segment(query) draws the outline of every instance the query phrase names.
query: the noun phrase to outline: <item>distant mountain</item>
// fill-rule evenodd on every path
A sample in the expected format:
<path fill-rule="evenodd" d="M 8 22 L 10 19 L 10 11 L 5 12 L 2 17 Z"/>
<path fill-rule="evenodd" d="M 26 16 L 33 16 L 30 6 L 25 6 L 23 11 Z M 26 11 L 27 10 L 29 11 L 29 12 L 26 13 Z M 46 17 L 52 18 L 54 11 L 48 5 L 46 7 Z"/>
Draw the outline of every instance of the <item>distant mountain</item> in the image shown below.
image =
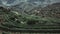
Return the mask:
<path fill-rule="evenodd" d="M 7 6 L 12 6 L 16 5 L 20 3 L 20 0 L 0 0 L 2 4 L 2 5 Z"/>
<path fill-rule="evenodd" d="M 27 2 L 31 3 L 35 5 L 40 5 L 42 1 L 42 3 L 46 0 L 28 0 Z"/>
<path fill-rule="evenodd" d="M 30 3 L 26 2 L 21 2 L 20 4 L 10 7 L 14 10 L 16 9 L 21 11 L 24 12 L 22 11 L 27 11 L 27 12 L 35 8 L 36 6 Z M 12 7 L 13 7 L 14 8 L 12 8 Z"/>
<path fill-rule="evenodd" d="M 8 0 L 8 2 L 6 3 L 10 4 L 14 2 L 15 1 L 17 0 Z"/>
<path fill-rule="evenodd" d="M 24 11 L 28 12 L 35 8 L 35 7 L 39 7 L 37 6 L 41 7 L 45 7 L 51 4 L 60 2 L 59 0 L 6 0 L 7 2 L 8 3 L 1 2 L 2 1 L 4 0 L 1 0 L 0 2 L 1 4 L 5 6 L 11 7 L 12 9 L 16 9 L 20 11 Z"/>
<path fill-rule="evenodd" d="M 1 0 L 0 1 L 0 6 L 2 4 Z"/>
<path fill-rule="evenodd" d="M 18 4 L 22 2 L 27 2 L 38 6 L 38 5 L 48 5 L 48 4 L 53 4 L 53 3 L 60 2 L 60 0 L 0 0 L 0 1 L 2 1 L 2 4 L 6 6 L 13 6 Z M 1 2 L 0 3 L 1 3 Z"/>
<path fill-rule="evenodd" d="M 28 2 L 39 2 L 37 1 L 42 2 L 46 0 L 44 0 L 28 0 Z"/>

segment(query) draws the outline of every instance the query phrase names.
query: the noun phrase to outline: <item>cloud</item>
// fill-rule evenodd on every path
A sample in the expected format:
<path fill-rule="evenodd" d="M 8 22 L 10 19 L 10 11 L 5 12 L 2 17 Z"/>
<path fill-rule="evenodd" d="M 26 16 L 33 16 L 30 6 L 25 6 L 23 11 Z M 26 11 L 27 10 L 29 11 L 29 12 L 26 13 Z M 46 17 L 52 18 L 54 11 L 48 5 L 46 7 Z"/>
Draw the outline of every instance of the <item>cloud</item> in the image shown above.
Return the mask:
<path fill-rule="evenodd" d="M 60 2 L 60 0 L 0 0 L 0 1 L 2 1 L 2 4 L 6 6 L 13 6 L 13 5 L 19 4 L 20 2 L 28 2 L 29 1 L 29 3 L 35 3 L 36 5 L 42 5 L 43 4 L 43 5 L 46 4 L 46 5 Z M 50 1 L 50 3 L 47 3 L 48 1 Z M 8 2 L 8 1 L 10 1 Z M 11 2 L 9 3 L 9 2 Z"/>

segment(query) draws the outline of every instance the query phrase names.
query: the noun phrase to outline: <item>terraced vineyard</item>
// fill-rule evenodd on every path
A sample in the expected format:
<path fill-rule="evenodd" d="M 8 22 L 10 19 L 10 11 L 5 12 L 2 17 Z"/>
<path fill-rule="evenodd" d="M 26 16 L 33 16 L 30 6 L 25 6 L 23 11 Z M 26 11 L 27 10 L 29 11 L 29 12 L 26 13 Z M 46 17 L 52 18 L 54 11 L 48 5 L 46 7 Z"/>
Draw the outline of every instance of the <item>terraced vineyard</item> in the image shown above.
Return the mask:
<path fill-rule="evenodd" d="M 39 9 L 41 8 L 32 9 L 32 10 L 28 12 L 26 11 L 25 10 L 24 14 L 19 12 L 20 11 L 17 11 L 9 9 L 2 7 L 0 7 L 0 29 L 7 31 L 14 31 L 14 32 L 27 31 L 25 32 L 29 31 L 32 32 L 30 31 L 37 32 L 35 31 L 39 32 L 37 31 L 44 32 L 50 32 L 48 31 L 53 32 L 55 32 L 59 30 L 60 30 L 60 7 L 59 2 L 56 6 L 56 4 L 54 4 L 50 6 L 50 5 L 44 8 Z M 27 12 L 27 13 L 26 14 L 26 12 Z M 20 34 L 20 33 L 19 32 L 19 34 Z M 38 34 L 39 34 L 39 33 L 38 32 Z"/>

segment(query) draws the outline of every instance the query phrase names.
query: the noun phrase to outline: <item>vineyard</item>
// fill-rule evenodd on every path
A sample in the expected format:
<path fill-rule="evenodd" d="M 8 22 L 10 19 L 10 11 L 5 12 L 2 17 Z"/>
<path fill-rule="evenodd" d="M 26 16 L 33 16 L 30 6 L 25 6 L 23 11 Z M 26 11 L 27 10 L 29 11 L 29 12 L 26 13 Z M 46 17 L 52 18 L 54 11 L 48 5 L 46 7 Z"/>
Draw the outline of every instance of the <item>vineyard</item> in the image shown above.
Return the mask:
<path fill-rule="evenodd" d="M 25 29 L 29 31 L 29 30 L 42 29 L 60 29 L 60 7 L 59 2 L 56 6 L 56 4 L 54 4 L 50 6 L 50 5 L 46 7 L 39 9 L 41 8 L 31 9 L 33 10 L 29 11 L 29 15 L 28 12 L 24 11 L 26 12 L 20 13 L 20 11 L 16 11 L 8 8 L 0 7 L 0 28 L 13 31 L 18 31 L 25 30 Z"/>

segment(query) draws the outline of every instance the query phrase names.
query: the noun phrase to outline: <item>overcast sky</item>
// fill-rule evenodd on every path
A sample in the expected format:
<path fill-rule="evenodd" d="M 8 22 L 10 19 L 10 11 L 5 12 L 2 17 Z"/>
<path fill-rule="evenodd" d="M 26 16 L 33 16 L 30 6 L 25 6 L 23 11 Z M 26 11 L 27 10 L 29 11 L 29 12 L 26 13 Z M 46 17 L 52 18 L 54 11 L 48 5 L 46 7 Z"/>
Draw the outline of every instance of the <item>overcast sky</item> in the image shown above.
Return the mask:
<path fill-rule="evenodd" d="M 32 4 L 32 2 L 38 4 L 36 5 L 40 5 L 41 2 L 44 2 L 44 4 L 49 4 L 47 2 L 48 0 L 0 0 L 0 4 L 1 2 L 2 1 L 2 4 L 8 6 L 19 4 L 21 2 L 33 1 L 31 2 Z M 60 0 L 50 0 L 52 2 L 50 4 L 56 3 L 60 2 Z"/>

